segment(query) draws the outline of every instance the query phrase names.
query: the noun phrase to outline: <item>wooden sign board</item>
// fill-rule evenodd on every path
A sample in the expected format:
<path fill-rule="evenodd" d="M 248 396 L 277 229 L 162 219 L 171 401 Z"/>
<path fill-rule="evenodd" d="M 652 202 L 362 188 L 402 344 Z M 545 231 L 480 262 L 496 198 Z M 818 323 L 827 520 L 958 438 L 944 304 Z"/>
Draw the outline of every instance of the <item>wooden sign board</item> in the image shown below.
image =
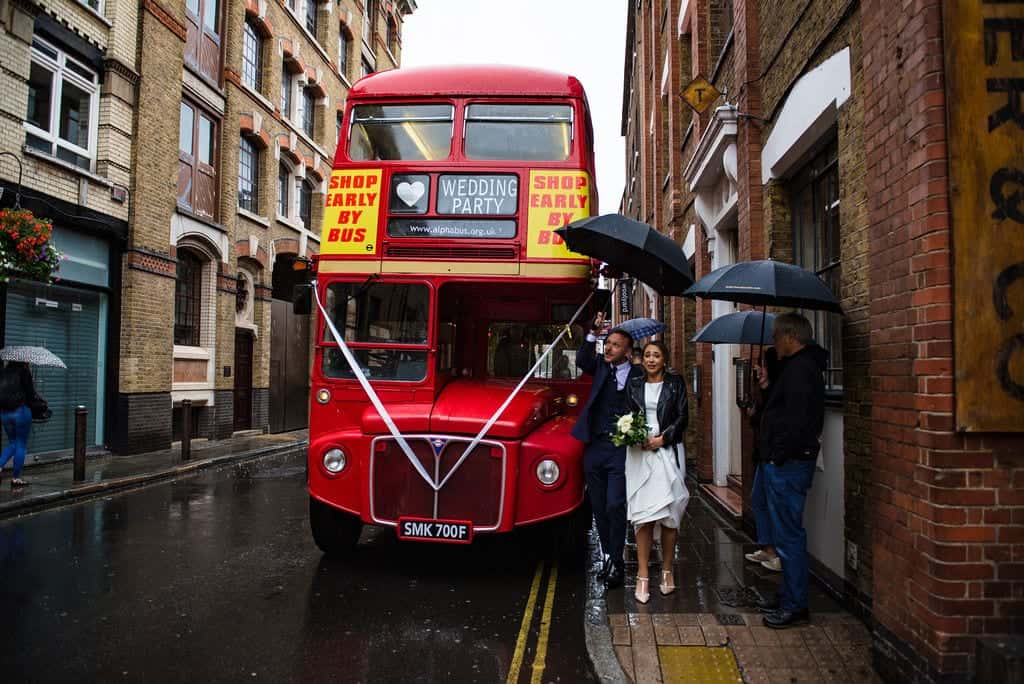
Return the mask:
<path fill-rule="evenodd" d="M 953 232 L 956 424 L 959 430 L 981 432 L 1024 432 L 1024 46 L 1024 1 L 945 0 L 944 8 L 950 187 Z"/>

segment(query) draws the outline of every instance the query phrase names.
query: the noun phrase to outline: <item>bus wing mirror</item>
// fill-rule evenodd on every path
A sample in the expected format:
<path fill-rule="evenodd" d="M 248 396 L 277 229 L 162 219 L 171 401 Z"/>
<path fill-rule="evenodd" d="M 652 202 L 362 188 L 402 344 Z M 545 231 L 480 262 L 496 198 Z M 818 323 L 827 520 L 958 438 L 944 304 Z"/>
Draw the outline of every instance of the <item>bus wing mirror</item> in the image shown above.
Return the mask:
<path fill-rule="evenodd" d="M 312 307 L 312 285 L 308 284 L 302 284 L 295 287 L 292 305 L 294 315 L 310 315 Z"/>

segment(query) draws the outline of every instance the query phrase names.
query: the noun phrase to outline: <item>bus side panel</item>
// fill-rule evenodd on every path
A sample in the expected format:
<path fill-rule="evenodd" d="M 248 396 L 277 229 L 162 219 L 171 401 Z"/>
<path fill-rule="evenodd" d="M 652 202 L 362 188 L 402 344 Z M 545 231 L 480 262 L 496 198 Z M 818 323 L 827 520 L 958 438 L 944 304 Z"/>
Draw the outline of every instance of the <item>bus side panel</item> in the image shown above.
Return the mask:
<path fill-rule="evenodd" d="M 560 516 L 570 513 L 582 503 L 584 492 L 583 463 L 583 444 L 571 436 L 570 432 L 576 419 L 561 415 L 547 422 L 523 440 L 519 458 L 519 474 L 516 498 L 516 525 L 522 525 Z M 554 459 L 560 468 L 560 479 L 551 487 L 541 485 L 536 476 L 537 465 L 544 459 Z"/>

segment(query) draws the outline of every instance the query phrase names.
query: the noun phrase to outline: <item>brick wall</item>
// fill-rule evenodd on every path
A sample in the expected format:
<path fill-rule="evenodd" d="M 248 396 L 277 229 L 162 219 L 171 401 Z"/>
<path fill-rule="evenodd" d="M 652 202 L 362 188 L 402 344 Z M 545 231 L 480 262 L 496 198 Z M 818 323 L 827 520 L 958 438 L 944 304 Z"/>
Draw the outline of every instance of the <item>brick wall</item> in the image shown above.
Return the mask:
<path fill-rule="evenodd" d="M 941 1 L 893 3 L 867 0 L 862 3 L 865 89 L 888 94 L 871 102 L 866 108 L 865 151 L 870 227 L 870 324 L 874 478 L 869 508 L 875 512 L 874 553 L 874 612 L 879 625 L 876 647 L 877 662 L 888 676 L 904 680 L 969 679 L 976 636 L 1024 633 L 1024 579 L 1021 551 L 1024 534 L 1024 462 L 1024 437 L 953 433 L 952 294 L 948 197 Z"/>

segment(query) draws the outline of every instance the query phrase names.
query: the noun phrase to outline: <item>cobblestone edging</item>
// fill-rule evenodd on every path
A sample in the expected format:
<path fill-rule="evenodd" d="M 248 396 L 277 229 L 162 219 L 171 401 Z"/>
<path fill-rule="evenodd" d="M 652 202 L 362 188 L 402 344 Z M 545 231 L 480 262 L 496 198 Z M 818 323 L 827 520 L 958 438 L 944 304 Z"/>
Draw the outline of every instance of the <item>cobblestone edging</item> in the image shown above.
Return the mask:
<path fill-rule="evenodd" d="M 596 528 L 592 527 L 588 539 L 587 569 L 585 578 L 586 584 L 586 604 L 584 616 L 584 628 L 586 649 L 595 675 L 598 681 L 606 683 L 628 684 L 628 679 L 616 656 L 606 607 L 604 583 L 596 577 L 600 566 L 601 556 L 597 539 Z"/>

